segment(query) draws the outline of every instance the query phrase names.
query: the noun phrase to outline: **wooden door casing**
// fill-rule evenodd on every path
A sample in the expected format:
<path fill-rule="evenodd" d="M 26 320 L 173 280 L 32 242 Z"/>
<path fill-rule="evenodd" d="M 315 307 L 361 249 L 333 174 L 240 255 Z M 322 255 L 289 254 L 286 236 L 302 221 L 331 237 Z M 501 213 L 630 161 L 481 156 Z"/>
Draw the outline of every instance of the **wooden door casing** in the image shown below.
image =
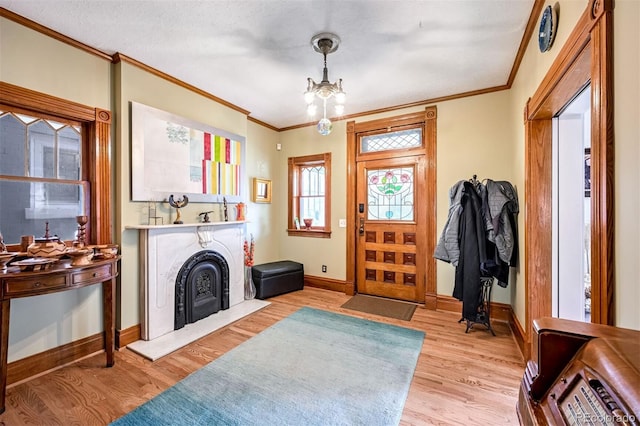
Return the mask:
<path fill-rule="evenodd" d="M 347 267 L 345 293 L 352 295 L 356 293 L 356 278 L 358 226 L 357 220 L 358 214 L 358 205 L 356 197 L 356 192 L 357 161 L 363 160 L 358 148 L 358 140 L 360 134 L 377 130 L 384 130 L 388 132 L 414 124 L 422 125 L 424 142 L 422 147 L 401 154 L 405 156 L 416 155 L 424 155 L 425 163 L 425 181 L 424 226 L 421 230 L 425 241 L 424 252 L 417 251 L 416 255 L 423 258 L 425 271 L 424 272 L 425 291 L 423 300 L 419 303 L 424 303 L 426 308 L 435 310 L 437 305 L 437 285 L 436 262 L 433 256 L 437 239 L 436 230 L 436 156 L 437 134 L 437 106 L 429 106 L 422 112 L 362 122 L 349 121 L 347 125 L 347 237 L 346 245 Z M 365 154 L 367 161 L 379 158 L 378 156 Z"/>

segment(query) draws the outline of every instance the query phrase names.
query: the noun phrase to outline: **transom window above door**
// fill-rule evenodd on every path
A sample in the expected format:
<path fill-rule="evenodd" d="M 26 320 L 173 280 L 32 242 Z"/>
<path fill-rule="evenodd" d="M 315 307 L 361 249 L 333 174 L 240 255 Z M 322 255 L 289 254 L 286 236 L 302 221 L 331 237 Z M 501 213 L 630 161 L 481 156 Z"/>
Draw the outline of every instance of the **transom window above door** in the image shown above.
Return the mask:
<path fill-rule="evenodd" d="M 414 128 L 412 129 L 362 136 L 360 139 L 360 152 L 363 153 L 412 148 L 422 147 L 422 128 Z"/>

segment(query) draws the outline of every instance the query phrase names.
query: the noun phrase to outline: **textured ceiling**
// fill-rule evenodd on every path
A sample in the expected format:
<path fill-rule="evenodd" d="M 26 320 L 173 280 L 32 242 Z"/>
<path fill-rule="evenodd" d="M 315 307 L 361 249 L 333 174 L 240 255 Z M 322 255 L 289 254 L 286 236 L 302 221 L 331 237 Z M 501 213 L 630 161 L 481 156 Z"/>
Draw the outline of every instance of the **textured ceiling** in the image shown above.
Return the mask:
<path fill-rule="evenodd" d="M 118 52 L 249 111 L 251 116 L 270 125 L 281 128 L 309 122 L 303 98 L 307 76 L 319 82 L 322 76 L 322 55 L 312 49 L 310 42 L 313 35 L 327 31 L 335 33 L 343 40 L 338 50 L 327 57 L 330 82 L 342 77 L 347 98 L 345 116 L 358 113 L 503 85 L 507 83 L 535 0 L 203 0 L 199 1 L 137 0 L 0 0 L 0 6 L 87 45 L 109 54 Z"/>

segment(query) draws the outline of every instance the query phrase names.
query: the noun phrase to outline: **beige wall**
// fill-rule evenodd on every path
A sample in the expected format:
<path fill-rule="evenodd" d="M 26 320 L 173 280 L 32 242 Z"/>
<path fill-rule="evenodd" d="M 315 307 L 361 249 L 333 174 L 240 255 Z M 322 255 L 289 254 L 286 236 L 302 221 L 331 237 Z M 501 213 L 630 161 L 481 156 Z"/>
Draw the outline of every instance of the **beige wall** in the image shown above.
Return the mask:
<path fill-rule="evenodd" d="M 252 203 L 249 196 L 247 200 L 247 220 L 251 223 L 247 224 L 247 232 L 254 235 L 256 243 L 254 262 L 258 264 L 281 260 L 279 245 L 280 230 L 274 225 L 286 210 L 280 210 L 280 201 L 286 198 L 286 194 L 280 190 L 272 192 L 272 200 L 271 204 L 261 203 Z M 248 175 L 249 179 L 258 178 L 272 180 L 272 189 L 283 187 L 279 171 L 282 152 L 277 150 L 277 145 L 280 141 L 280 134 L 248 120 L 247 131 L 247 138 L 248 144 L 247 157 Z M 251 180 L 250 194 L 253 189 Z"/>
<path fill-rule="evenodd" d="M 118 328 L 126 328 L 139 323 L 138 300 L 137 237 L 136 232 L 123 230 L 125 226 L 145 223 L 144 204 L 129 202 L 130 174 L 129 101 L 136 101 L 244 136 L 247 140 L 247 186 L 251 177 L 272 178 L 274 191 L 272 204 L 248 204 L 248 229 L 257 239 L 256 263 L 286 258 L 301 261 L 307 274 L 340 280 L 346 278 L 345 250 L 346 228 L 338 228 L 338 219 L 346 217 L 346 161 L 345 122 L 336 122 L 332 135 L 321 138 L 312 127 L 278 133 L 248 121 L 243 114 L 188 91 L 125 63 L 114 65 L 0 17 L 0 77 L 3 81 L 84 104 L 114 111 L 113 152 L 115 167 L 115 209 L 114 237 L 122 246 L 121 305 L 118 312 Z M 518 190 L 522 211 L 524 203 L 524 139 L 522 112 L 526 101 L 535 91 L 586 5 L 587 0 L 562 0 L 558 35 L 552 51 L 540 54 L 535 37 L 531 40 L 512 90 L 438 103 L 437 232 L 441 232 L 448 210 L 448 190 L 453 183 L 476 174 L 481 178 L 510 180 Z M 615 76 L 616 198 L 615 202 L 616 298 L 616 322 L 619 326 L 640 329 L 639 291 L 640 263 L 637 258 L 640 251 L 640 174 L 639 85 L 637 76 L 640 69 L 640 2 L 633 0 L 617 0 L 615 12 Z M 98 287 L 12 301 L 9 359 L 13 361 L 99 332 L 102 328 L 102 311 Z M 332 151 L 332 239 L 288 237 L 286 233 L 287 157 Z M 521 269 L 515 269 L 508 289 L 495 288 L 494 301 L 512 304 L 519 322 L 524 323 L 524 285 Z M 438 294 L 451 295 L 453 283 L 453 267 L 438 261 Z M 198 212 L 206 209 L 220 211 L 219 206 L 193 203 L 183 210 L 184 221 L 194 221 Z M 417 108 L 357 118 L 361 121 L 423 110 Z M 519 229 L 524 230 L 524 214 L 519 215 Z M 524 254 L 524 236 L 520 234 L 520 253 Z M 168 221 L 170 213 L 166 205 L 162 211 Z M 326 275 L 321 272 L 321 264 L 329 266 Z M 275 150 L 276 143 L 282 143 L 282 151 Z"/>
<path fill-rule="evenodd" d="M 524 119 L 523 113 L 527 100 L 534 94 L 580 17 L 586 6 L 587 2 L 582 0 L 566 0 L 559 2 L 558 27 L 556 38 L 550 50 L 544 53 L 539 52 L 537 35 L 533 35 L 528 45 L 517 75 L 510 91 L 510 111 L 507 116 L 514 135 L 515 147 L 513 161 L 515 180 L 514 184 L 523 189 L 520 193 L 520 202 L 523 207 L 526 202 L 524 191 L 525 163 Z M 525 328 L 525 297 L 524 274 L 524 262 L 521 262 L 520 267 L 516 272 L 520 286 L 514 289 L 511 304 L 521 325 Z M 524 243 L 524 208 L 522 213 L 519 217 L 518 227 L 522 232 L 519 242 L 520 253 L 525 254 Z"/>

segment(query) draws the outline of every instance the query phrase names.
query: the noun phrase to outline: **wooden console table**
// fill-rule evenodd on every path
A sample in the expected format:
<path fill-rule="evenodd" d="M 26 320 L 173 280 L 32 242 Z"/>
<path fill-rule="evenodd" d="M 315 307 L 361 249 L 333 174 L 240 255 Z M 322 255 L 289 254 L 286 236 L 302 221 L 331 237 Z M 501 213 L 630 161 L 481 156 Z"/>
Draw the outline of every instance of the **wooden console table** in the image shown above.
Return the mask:
<path fill-rule="evenodd" d="M 17 266 L 11 266 L 4 272 L 0 271 L 0 319 L 1 323 L 0 338 L 0 413 L 5 412 L 5 402 L 7 378 L 7 356 L 11 299 L 46 294 L 74 289 L 102 283 L 103 287 L 104 324 L 105 334 L 106 367 L 114 366 L 115 334 L 115 288 L 118 271 L 117 258 L 93 261 L 89 265 L 77 266 L 71 266 L 69 261 L 59 261 L 47 270 L 30 272 L 22 271 Z"/>

